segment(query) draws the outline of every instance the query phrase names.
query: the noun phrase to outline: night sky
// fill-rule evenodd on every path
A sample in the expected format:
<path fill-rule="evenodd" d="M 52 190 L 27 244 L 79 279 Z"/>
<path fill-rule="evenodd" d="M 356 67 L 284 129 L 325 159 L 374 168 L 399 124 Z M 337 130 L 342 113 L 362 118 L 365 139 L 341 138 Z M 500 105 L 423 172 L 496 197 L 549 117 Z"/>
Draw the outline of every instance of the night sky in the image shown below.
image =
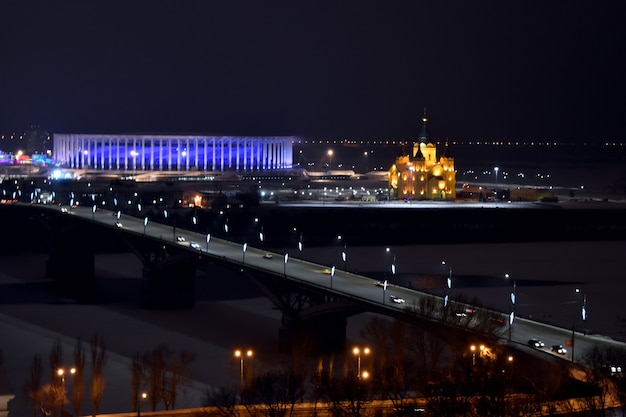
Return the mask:
<path fill-rule="evenodd" d="M 415 137 L 426 106 L 433 138 L 501 140 L 623 141 L 626 137 L 626 2 L 622 1 L 368 1 L 179 0 L 67 1 L 0 0 L 0 132 L 22 131 L 35 124 L 52 133 L 196 133 L 234 135 L 295 135 L 310 139 L 395 139 Z"/>

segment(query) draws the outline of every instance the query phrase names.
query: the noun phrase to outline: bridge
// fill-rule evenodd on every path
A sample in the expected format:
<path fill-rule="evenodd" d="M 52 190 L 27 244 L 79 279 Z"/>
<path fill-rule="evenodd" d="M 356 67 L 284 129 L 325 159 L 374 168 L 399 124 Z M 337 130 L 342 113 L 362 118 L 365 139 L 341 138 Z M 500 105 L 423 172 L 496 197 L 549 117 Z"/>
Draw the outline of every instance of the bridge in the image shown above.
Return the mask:
<path fill-rule="evenodd" d="M 92 207 L 16 204 L 2 205 L 13 212 L 27 213 L 29 221 L 38 223 L 53 241 L 47 273 L 67 290 L 85 293 L 93 279 L 94 255 L 103 240 L 112 239 L 136 255 L 143 265 L 145 286 L 141 301 L 147 308 L 170 302 L 183 307 L 193 305 L 193 280 L 199 263 L 212 265 L 218 270 L 241 274 L 255 283 L 282 313 L 282 332 L 285 338 L 305 332 L 314 332 L 326 347 L 336 346 L 344 340 L 347 317 L 364 312 L 373 312 L 415 323 L 445 338 L 450 335 L 493 341 L 548 361 L 574 365 L 595 345 L 621 347 L 626 345 L 609 339 L 522 318 L 511 319 L 509 314 L 480 308 L 407 288 L 378 282 L 373 279 L 342 270 L 340 266 L 315 264 L 298 258 L 296 253 L 268 252 L 262 249 L 196 232 Z M 549 347 L 568 339 L 575 342 L 565 354 L 552 351 Z M 546 341 L 546 346 L 537 348 L 528 345 L 528 340 L 537 338 Z"/>

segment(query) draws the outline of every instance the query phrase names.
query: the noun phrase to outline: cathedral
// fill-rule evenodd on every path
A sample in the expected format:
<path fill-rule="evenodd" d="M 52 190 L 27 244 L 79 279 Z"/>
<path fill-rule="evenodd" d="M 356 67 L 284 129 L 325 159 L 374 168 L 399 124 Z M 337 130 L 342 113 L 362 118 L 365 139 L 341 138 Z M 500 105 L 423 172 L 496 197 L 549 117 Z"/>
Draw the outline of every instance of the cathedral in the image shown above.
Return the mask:
<path fill-rule="evenodd" d="M 422 119 L 422 127 L 418 139 L 413 145 L 412 151 L 409 155 L 404 148 L 389 171 L 389 195 L 391 199 L 430 200 L 454 200 L 456 196 L 455 184 L 456 180 L 456 174 L 454 166 L 454 158 L 447 156 L 447 141 L 442 155 L 438 158 L 436 145 L 429 141 L 426 115 Z"/>

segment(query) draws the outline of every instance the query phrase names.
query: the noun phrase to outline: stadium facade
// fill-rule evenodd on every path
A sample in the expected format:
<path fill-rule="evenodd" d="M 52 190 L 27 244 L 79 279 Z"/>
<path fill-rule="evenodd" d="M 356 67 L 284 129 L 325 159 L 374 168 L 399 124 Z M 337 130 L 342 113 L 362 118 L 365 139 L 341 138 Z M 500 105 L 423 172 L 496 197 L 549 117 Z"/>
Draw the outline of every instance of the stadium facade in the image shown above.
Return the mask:
<path fill-rule="evenodd" d="M 292 167 L 294 137 L 246 137 L 224 136 L 182 135 L 119 135 L 97 134 L 55 134 L 53 136 L 53 152 L 55 163 L 67 168 L 112 171 L 254 171 L 288 169 Z"/>

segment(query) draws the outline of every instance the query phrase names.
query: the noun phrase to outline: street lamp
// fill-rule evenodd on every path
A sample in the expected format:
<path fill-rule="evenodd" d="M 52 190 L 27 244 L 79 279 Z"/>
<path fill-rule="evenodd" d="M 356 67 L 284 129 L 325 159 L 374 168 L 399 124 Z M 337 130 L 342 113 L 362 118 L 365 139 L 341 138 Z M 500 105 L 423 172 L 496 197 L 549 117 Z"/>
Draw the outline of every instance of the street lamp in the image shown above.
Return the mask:
<path fill-rule="evenodd" d="M 472 353 L 472 366 L 474 366 L 476 361 L 476 357 L 477 349 L 476 345 L 472 345 L 470 346 L 470 350 Z M 480 345 L 478 348 L 479 357 L 481 355 L 482 355 L 485 350 L 486 349 L 484 345 Z"/>
<path fill-rule="evenodd" d="M 211 235 L 209 232 L 206 236 L 206 241 L 207 249 L 207 253 L 209 249 L 209 243 L 211 239 Z"/>
<path fill-rule="evenodd" d="M 586 335 L 586 321 L 587 317 L 586 302 L 586 294 L 583 293 L 583 303 L 581 309 L 581 316 L 583 324 L 583 334 Z M 580 289 L 576 287 L 576 293 L 580 293 Z"/>
<path fill-rule="evenodd" d="M 149 395 L 145 392 L 142 392 L 139 396 L 139 392 L 138 394 L 137 411 L 137 416 L 140 417 L 141 413 L 141 404 L 142 404 L 141 400 L 146 400 L 148 396 Z"/>
<path fill-rule="evenodd" d="M 247 248 L 247 243 L 244 242 L 242 248 L 242 268 L 245 264 L 245 255 Z"/>
<path fill-rule="evenodd" d="M 333 170 L 332 169 L 332 160 L 333 150 L 331 149 L 327 152 L 329 159 L 329 171 Z"/>
<path fill-rule="evenodd" d="M 288 253 L 285 253 L 284 258 L 284 276 L 286 279 L 286 266 L 288 261 L 289 255 Z"/>
<path fill-rule="evenodd" d="M 368 152 L 366 151 L 364 152 L 365 162 L 365 173 L 369 172 L 368 171 Z"/>
<path fill-rule="evenodd" d="M 494 198 L 496 202 L 498 199 L 498 190 L 497 192 L 498 186 L 498 175 L 499 167 L 494 167 L 495 177 L 496 185 L 495 187 Z"/>
<path fill-rule="evenodd" d="M 516 293 L 516 281 L 514 278 L 513 283 L 513 289 L 511 293 L 510 294 L 510 310 L 509 323 L 508 336 L 508 340 L 511 341 L 512 326 L 515 316 Z M 508 273 L 506 273 L 504 277 L 508 280 L 510 277 Z"/>
<path fill-rule="evenodd" d="M 586 335 L 586 320 L 587 316 L 586 305 L 586 294 L 583 293 L 583 303 L 581 309 L 581 315 L 583 323 L 583 334 Z M 572 328 L 571 349 L 572 351 L 571 356 L 571 362 L 574 362 L 575 338 L 575 319 L 572 322 Z M 577 294 L 580 293 L 580 289 L 576 287 L 575 291 Z"/>
<path fill-rule="evenodd" d="M 347 243 L 344 238 L 340 235 L 339 234 L 338 239 L 339 241 L 344 240 L 344 245 L 343 249 L 341 253 L 341 257 L 344 264 L 344 271 L 348 272 L 347 271 Z"/>
<path fill-rule="evenodd" d="M 449 290 L 451 289 L 452 281 L 452 269 L 450 265 L 449 268 L 449 274 L 446 280 L 446 284 L 444 286 L 444 308 L 448 306 L 449 300 Z M 442 265 L 445 266 L 447 262 L 443 261 L 442 260 Z"/>
<path fill-rule="evenodd" d="M 357 358 L 357 378 L 360 379 L 362 378 L 361 369 L 361 353 L 365 354 L 363 355 L 367 355 L 370 353 L 370 349 L 366 347 L 361 351 L 362 350 L 358 348 L 360 347 L 354 347 L 352 352 Z"/>
<path fill-rule="evenodd" d="M 298 243 L 298 249 L 301 253 L 303 249 L 303 242 L 302 233 L 300 233 L 300 235 Z"/>
<path fill-rule="evenodd" d="M 146 227 L 148 223 L 148 217 L 145 217 L 143 223 L 143 230 L 144 228 L 143 232 L 144 236 L 146 233 Z"/>
<path fill-rule="evenodd" d="M 333 286 L 333 279 L 335 272 L 336 269 L 334 265 L 333 265 L 331 269 L 330 276 L 330 286 L 331 290 Z"/>
<path fill-rule="evenodd" d="M 62 414 L 64 413 L 65 403 L 66 392 L 65 383 L 65 374 L 66 372 L 64 368 L 58 368 L 57 371 L 57 375 L 61 378 L 61 382 L 63 395 L 64 401 L 63 399 Z M 69 373 L 73 376 L 76 372 L 76 368 L 73 367 L 69 369 Z"/>
<path fill-rule="evenodd" d="M 244 357 L 246 357 L 250 358 L 254 355 L 252 350 L 247 350 L 244 354 L 244 352 L 240 350 L 236 350 L 234 354 L 235 354 L 235 357 L 240 359 L 240 388 L 243 389 L 245 380 L 244 377 Z"/>

